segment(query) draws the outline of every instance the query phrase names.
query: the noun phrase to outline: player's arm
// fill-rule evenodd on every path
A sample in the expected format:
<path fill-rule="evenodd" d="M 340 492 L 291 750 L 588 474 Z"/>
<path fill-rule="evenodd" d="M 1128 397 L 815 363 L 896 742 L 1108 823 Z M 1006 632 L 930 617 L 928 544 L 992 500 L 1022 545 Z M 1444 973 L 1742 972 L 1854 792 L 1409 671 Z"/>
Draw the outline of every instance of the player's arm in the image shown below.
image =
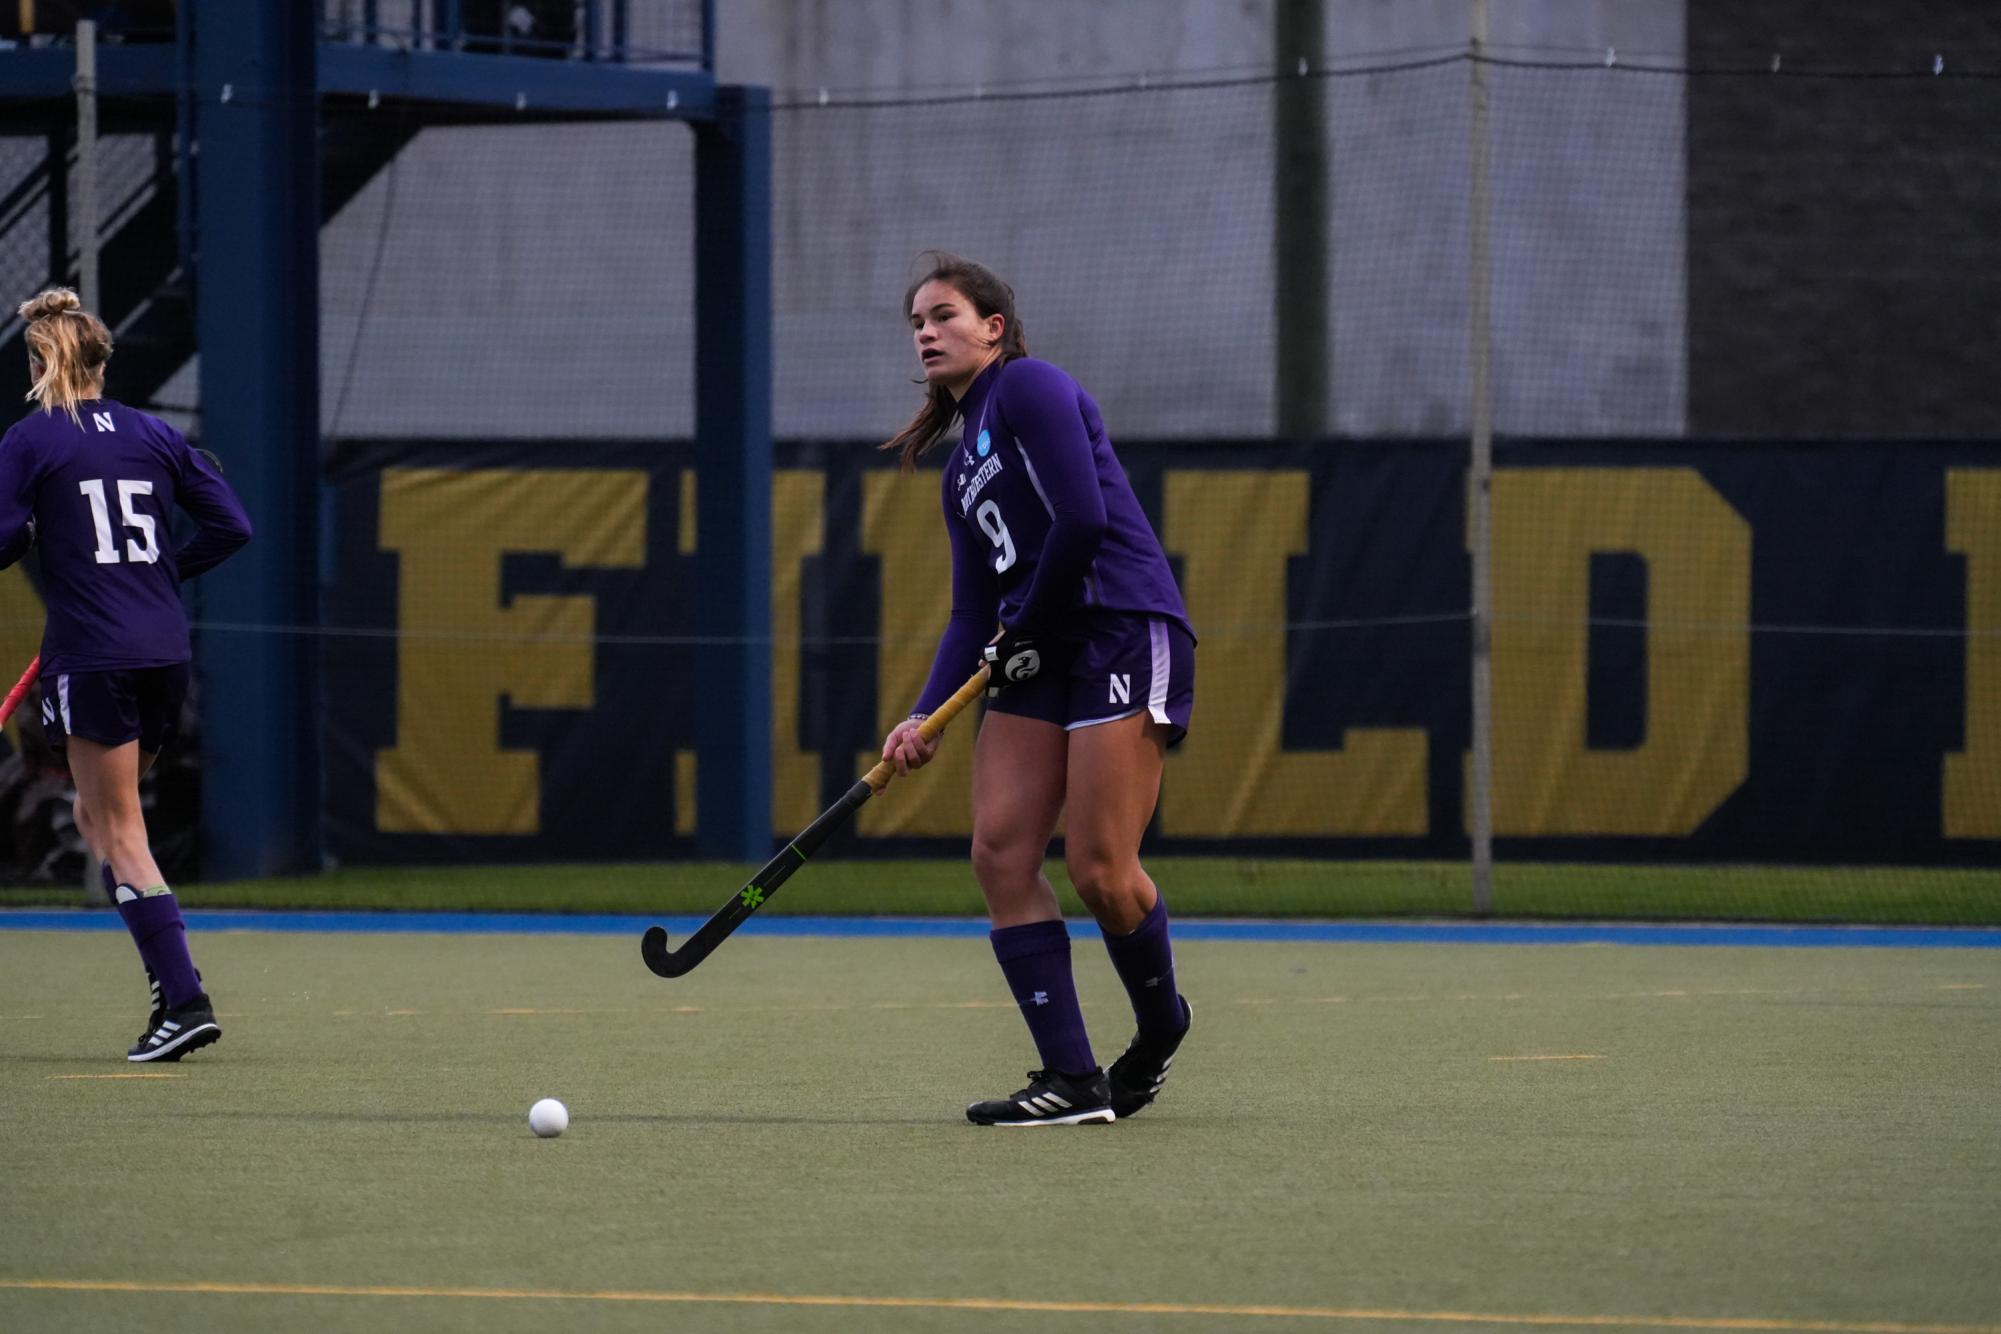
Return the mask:
<path fill-rule="evenodd" d="M 218 467 L 176 435 L 181 471 L 175 495 L 180 506 L 196 521 L 196 531 L 174 552 L 179 578 L 186 581 L 210 570 L 248 543 L 253 533 L 250 520 Z"/>
<path fill-rule="evenodd" d="M 1032 467 L 1052 511 L 1051 525 L 1036 562 L 1035 571 L 1012 630 L 1033 634 L 1051 614 L 1071 607 L 1108 530 L 1107 515 L 1075 382 L 1062 371 L 1043 362 L 1020 362 L 1002 379 L 997 406 Z"/>
<path fill-rule="evenodd" d="M 941 637 L 929 678 L 911 715 L 927 715 L 955 692 L 978 665 L 982 650 L 997 626 L 1000 596 L 997 582 L 987 562 L 989 551 L 976 543 L 966 525 L 949 516 L 946 523 L 952 554 L 952 609 L 946 628 Z"/>
<path fill-rule="evenodd" d="M 894 727 L 885 741 L 882 758 L 895 764 L 900 774 L 928 763 L 937 743 L 925 740 L 918 733 L 918 724 L 955 693 L 969 673 L 977 667 L 983 647 L 997 622 L 999 602 L 998 585 L 986 562 L 987 552 L 974 542 L 964 525 L 947 513 L 946 525 L 952 551 L 952 610 L 935 655 L 931 674 L 908 718 Z"/>
<path fill-rule="evenodd" d="M 10 430 L 0 441 L 0 569 L 9 568 L 32 547 L 35 535 L 32 507 L 34 467 L 25 443 Z"/>

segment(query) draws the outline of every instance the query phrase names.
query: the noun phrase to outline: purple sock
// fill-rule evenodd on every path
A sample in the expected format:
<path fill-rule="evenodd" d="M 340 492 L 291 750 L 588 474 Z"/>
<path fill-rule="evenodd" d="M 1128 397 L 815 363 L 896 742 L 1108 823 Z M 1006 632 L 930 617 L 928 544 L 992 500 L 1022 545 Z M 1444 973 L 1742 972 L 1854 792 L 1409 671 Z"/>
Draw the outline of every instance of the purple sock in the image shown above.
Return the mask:
<path fill-rule="evenodd" d="M 1136 929 L 1122 936 L 1101 931 L 1109 957 L 1130 997 L 1139 1029 L 1152 1033 L 1179 1033 L 1187 1024 L 1176 987 L 1165 897 L 1161 895 Z"/>
<path fill-rule="evenodd" d="M 201 992 L 201 986 L 186 943 L 184 923 L 175 897 L 170 893 L 141 897 L 130 886 L 117 885 L 113 898 L 147 968 L 161 982 L 164 1005 L 176 1009 Z"/>
<path fill-rule="evenodd" d="M 1071 966 L 1070 938 L 1065 924 L 1060 919 L 991 930 L 990 935 L 993 950 L 1032 1035 L 1045 1068 L 1072 1076 L 1097 1071 L 1075 989 Z"/>

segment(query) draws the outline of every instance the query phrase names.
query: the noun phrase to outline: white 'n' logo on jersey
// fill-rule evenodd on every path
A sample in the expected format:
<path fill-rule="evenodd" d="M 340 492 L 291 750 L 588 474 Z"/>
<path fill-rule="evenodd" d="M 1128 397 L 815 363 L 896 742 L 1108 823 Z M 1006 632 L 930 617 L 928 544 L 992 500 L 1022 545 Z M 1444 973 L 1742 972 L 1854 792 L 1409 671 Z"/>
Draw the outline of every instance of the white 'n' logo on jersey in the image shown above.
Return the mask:
<path fill-rule="evenodd" d="M 1109 679 L 1109 699 L 1111 703 L 1120 704 L 1130 703 L 1130 674 L 1111 673 Z"/>
<path fill-rule="evenodd" d="M 94 426 L 100 431 L 110 431 L 115 433 L 115 424 L 111 413 L 105 412 L 93 412 L 91 414 Z"/>

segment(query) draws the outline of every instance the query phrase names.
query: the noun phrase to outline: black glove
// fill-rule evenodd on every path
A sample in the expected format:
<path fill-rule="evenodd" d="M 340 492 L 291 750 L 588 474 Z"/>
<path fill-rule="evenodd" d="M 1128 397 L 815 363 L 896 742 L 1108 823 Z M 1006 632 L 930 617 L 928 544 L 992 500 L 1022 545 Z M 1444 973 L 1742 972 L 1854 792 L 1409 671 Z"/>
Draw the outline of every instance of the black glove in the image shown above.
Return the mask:
<path fill-rule="evenodd" d="M 1004 628 L 999 638 L 985 647 L 982 657 L 991 667 L 987 695 L 992 698 L 1008 685 L 1021 683 L 1038 675 L 1044 665 L 1038 636 Z"/>

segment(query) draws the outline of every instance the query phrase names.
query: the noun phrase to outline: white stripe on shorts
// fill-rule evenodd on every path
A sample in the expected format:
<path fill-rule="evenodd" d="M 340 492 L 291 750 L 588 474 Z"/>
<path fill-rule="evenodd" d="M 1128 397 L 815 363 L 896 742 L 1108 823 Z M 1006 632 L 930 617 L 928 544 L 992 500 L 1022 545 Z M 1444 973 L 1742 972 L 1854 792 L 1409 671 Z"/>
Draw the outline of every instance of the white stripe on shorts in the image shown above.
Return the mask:
<path fill-rule="evenodd" d="M 58 687 L 59 707 L 65 735 L 71 734 L 71 721 L 69 695 L 70 675 L 65 673 L 58 676 Z"/>
<path fill-rule="evenodd" d="M 1166 623 L 1159 619 L 1150 619 L 1149 624 L 1151 655 L 1151 678 L 1147 707 L 1154 721 L 1168 726 L 1170 719 L 1165 707 L 1168 695 L 1171 657 Z"/>
<path fill-rule="evenodd" d="M 1103 724 L 1120 721 L 1146 712 L 1145 708 L 1134 708 L 1116 714 L 1075 721 L 1065 724 L 1065 731 L 1074 731 Z"/>

